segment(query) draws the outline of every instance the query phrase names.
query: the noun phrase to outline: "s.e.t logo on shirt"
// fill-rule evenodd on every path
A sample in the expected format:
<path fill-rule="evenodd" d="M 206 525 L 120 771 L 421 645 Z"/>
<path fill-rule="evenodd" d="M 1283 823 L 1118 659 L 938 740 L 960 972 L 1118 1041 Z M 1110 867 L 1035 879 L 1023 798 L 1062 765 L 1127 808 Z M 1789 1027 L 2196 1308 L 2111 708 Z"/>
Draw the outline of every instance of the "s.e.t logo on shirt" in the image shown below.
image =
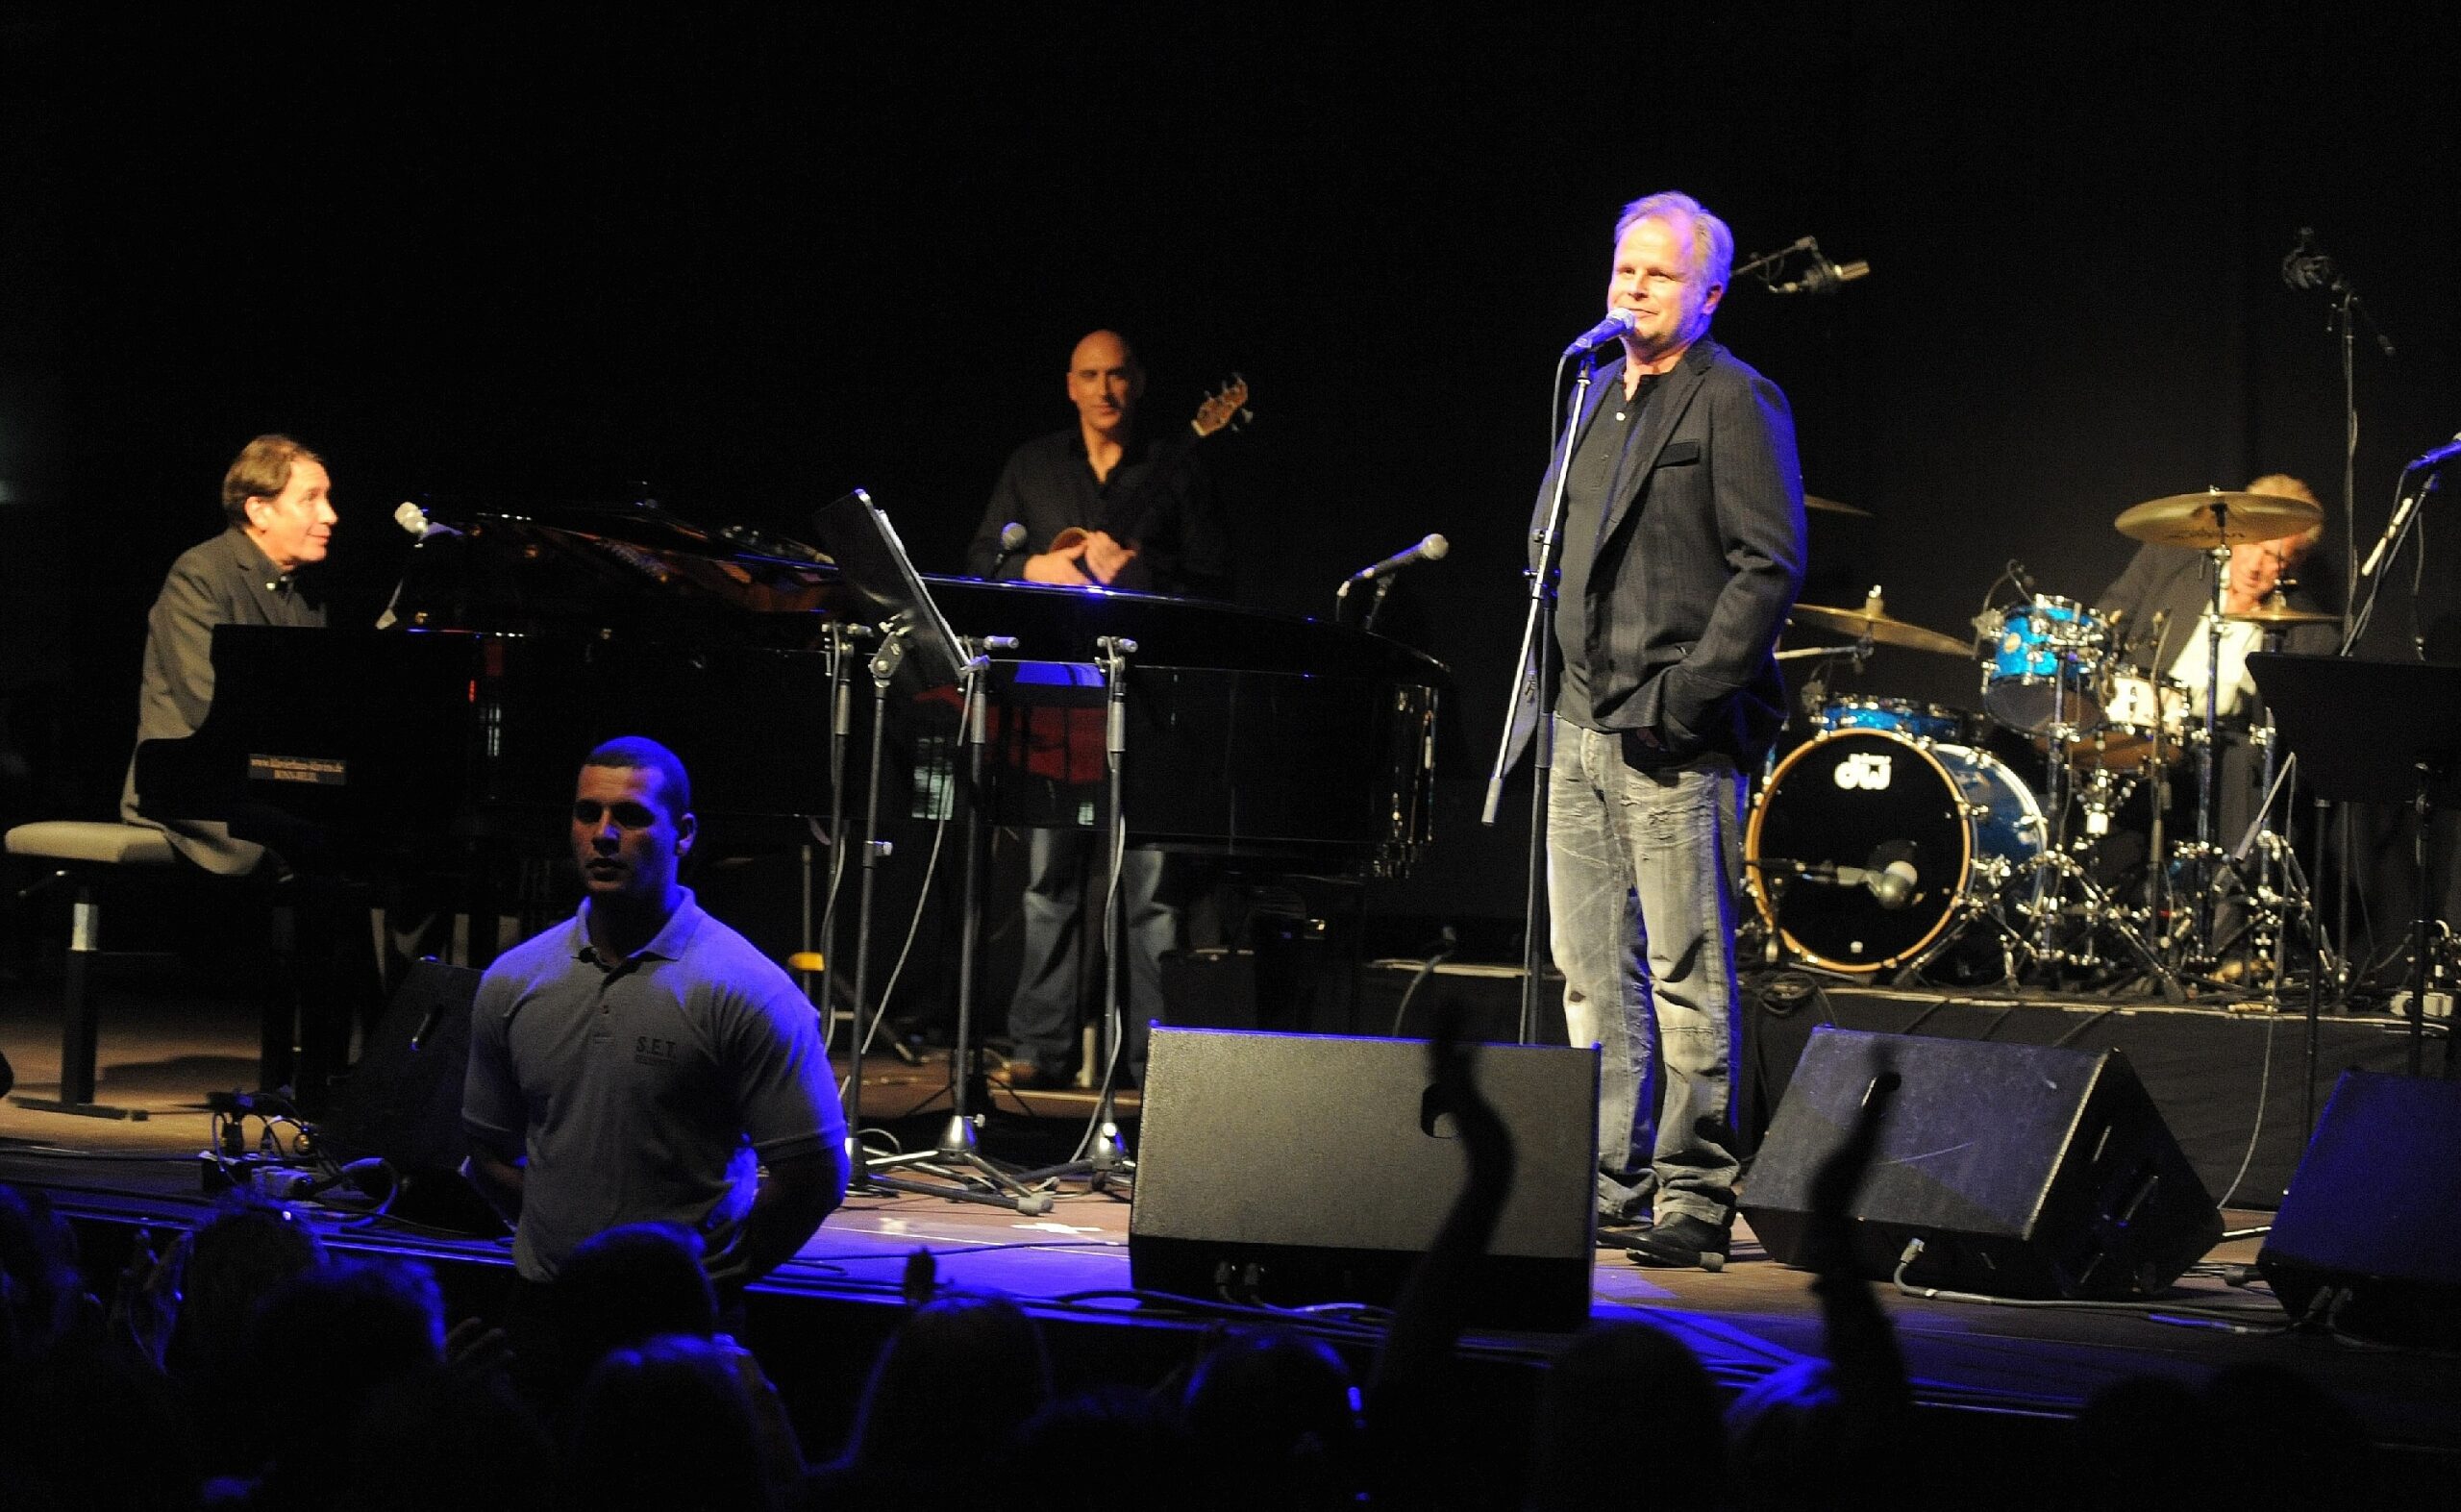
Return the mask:
<path fill-rule="evenodd" d="M 637 1064 L 671 1067 L 677 1063 L 678 1042 L 670 1039 L 647 1035 L 636 1035 L 634 1055 Z"/>

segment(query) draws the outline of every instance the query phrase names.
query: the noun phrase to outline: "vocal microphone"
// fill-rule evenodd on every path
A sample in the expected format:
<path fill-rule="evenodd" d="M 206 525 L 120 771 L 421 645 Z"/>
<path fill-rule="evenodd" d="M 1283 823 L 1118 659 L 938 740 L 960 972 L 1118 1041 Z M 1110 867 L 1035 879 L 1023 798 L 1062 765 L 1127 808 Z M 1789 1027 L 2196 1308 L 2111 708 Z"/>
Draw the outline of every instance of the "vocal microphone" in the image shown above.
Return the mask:
<path fill-rule="evenodd" d="M 1011 521 L 1004 526 L 999 536 L 999 550 L 990 576 L 997 578 L 1009 559 L 1026 545 L 1028 537 L 1027 528 L 1021 522 Z"/>
<path fill-rule="evenodd" d="M 2427 453 L 2410 462 L 2404 470 L 2412 472 L 2430 467 L 2438 466 L 2461 455 L 2461 434 L 2457 434 L 2453 440 Z"/>
<path fill-rule="evenodd" d="M 1449 542 L 1441 533 L 1431 533 L 1406 550 L 1353 574 L 1345 581 L 1345 584 L 1369 582 L 1389 576 L 1420 560 L 1441 559 L 1449 552 Z"/>
<path fill-rule="evenodd" d="M 2313 227 L 2300 227 L 2298 234 L 2298 243 L 2283 259 L 2280 271 L 2284 284 L 2295 290 L 2320 289 L 2334 293 L 2342 292 L 2344 284 L 2330 256 L 2314 242 L 2315 233 Z"/>
<path fill-rule="evenodd" d="M 1869 276 L 1871 269 L 1867 260 L 1856 260 L 1841 265 L 1821 255 L 1816 255 L 1801 279 L 1772 285 L 1772 292 L 1778 294 L 1834 294 L 1847 284 Z"/>
<path fill-rule="evenodd" d="M 1584 356 L 1633 332 L 1637 324 L 1637 317 L 1629 311 L 1617 310 L 1568 345 L 1563 354 L 1565 358 Z"/>
<path fill-rule="evenodd" d="M 2356 575 L 2362 581 L 2372 578 L 2388 551 L 2403 533 L 2420 503 L 2437 486 L 2441 474 L 2435 470 L 2445 461 L 2461 455 L 2461 436 L 2456 436 L 2453 441 L 2433 450 L 2410 463 L 2404 471 L 2404 480 L 2423 471 L 2426 473 L 2424 483 L 2400 499 L 2382 534 Z"/>
<path fill-rule="evenodd" d="M 393 513 L 392 519 L 403 531 L 421 542 L 436 536 L 460 536 L 461 533 L 448 526 L 432 521 L 423 509 L 413 502 L 404 501 Z"/>

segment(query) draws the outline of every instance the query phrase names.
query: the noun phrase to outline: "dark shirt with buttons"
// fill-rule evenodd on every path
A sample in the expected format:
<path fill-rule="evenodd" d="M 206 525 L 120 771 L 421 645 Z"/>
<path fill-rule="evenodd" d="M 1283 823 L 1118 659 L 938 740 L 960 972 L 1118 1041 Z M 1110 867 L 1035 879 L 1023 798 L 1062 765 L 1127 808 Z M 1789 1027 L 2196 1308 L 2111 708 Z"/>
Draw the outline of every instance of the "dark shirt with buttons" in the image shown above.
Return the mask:
<path fill-rule="evenodd" d="M 1109 586 L 1123 590 L 1184 596 L 1226 598 L 1233 587 L 1230 547 L 1209 473 L 1199 455 L 1156 440 L 1132 448 L 1106 479 L 1096 480 L 1081 431 L 1073 428 L 1030 441 L 1010 455 L 967 553 L 967 571 L 979 577 L 1022 578 L 1027 557 L 1048 550 L 1055 537 L 1066 528 L 1101 529 L 1113 511 L 1131 508 L 1139 517 L 1113 530 L 1139 552 Z M 1004 556 L 998 540 L 1010 521 L 1027 527 L 1027 545 Z"/>
<path fill-rule="evenodd" d="M 1584 632 L 1587 618 L 1581 611 L 1596 556 L 1609 490 L 1632 437 L 1641 431 L 1644 412 L 1660 382 L 1660 375 L 1644 375 L 1631 398 L 1625 397 L 1619 381 L 1596 406 L 1576 443 L 1566 485 L 1565 520 L 1562 528 L 1555 624 L 1560 662 L 1556 713 L 1575 725 L 1595 730 Z"/>

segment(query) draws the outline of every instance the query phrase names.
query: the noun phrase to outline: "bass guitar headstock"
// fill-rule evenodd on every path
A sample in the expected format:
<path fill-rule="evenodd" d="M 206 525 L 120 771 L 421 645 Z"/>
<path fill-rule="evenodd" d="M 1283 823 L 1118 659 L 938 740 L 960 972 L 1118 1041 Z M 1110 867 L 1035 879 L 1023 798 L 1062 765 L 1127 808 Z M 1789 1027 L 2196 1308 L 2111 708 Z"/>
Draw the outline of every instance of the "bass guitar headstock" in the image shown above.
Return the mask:
<path fill-rule="evenodd" d="M 1251 392 L 1243 377 L 1234 373 L 1204 400 L 1191 422 L 1191 427 L 1198 437 L 1206 437 L 1225 430 L 1238 430 L 1254 419 L 1253 411 L 1246 408 Z"/>

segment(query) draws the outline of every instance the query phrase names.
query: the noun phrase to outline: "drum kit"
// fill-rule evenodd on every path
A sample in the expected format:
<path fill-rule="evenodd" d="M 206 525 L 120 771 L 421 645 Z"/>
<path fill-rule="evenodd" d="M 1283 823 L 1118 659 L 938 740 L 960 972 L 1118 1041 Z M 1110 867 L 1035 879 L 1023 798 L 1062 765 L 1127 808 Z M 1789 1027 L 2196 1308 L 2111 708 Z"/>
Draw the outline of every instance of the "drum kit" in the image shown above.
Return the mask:
<path fill-rule="evenodd" d="M 1780 659 L 1813 659 L 1811 738 L 1770 762 L 1757 788 L 1746 835 L 1746 871 L 1767 958 L 1850 975 L 1894 973 L 1902 982 L 1951 966 L 1962 980 L 2110 983 L 2139 978 L 2177 1002 L 2194 983 L 2243 988 L 2253 976 L 2281 979 L 2283 942 L 2309 904 L 2294 852 L 2270 827 L 2275 782 L 2268 729 L 2250 732 L 2263 756 L 2263 805 L 2246 839 L 2225 850 L 2214 835 L 2218 644 L 2224 620 L 2252 621 L 2266 636 L 2331 617 L 2275 605 L 2225 614 L 2228 547 L 2299 534 L 2322 517 L 2306 500 L 2217 490 L 2150 501 L 2121 513 L 2115 528 L 2135 540 L 2204 551 L 2212 560 L 2205 685 L 2194 689 L 2130 661 L 2118 618 L 2066 598 L 2030 592 L 1977 618 L 1971 640 L 1893 618 L 1877 586 L 1855 607 L 1796 605 L 1789 631 L 1847 637 L 1845 643 L 1783 648 Z M 1878 645 L 1977 660 L 1983 714 L 1897 698 L 1828 696 L 1828 668 L 1865 660 Z M 2173 782 L 2192 753 L 2198 821 L 2193 839 L 2164 834 Z M 2120 832 L 2145 835 L 2142 869 L 2126 866 L 2134 847 L 2105 847 Z M 2140 811 L 2125 807 L 2140 789 L 2152 800 Z M 2020 774 L 2039 757 L 2039 782 Z"/>

